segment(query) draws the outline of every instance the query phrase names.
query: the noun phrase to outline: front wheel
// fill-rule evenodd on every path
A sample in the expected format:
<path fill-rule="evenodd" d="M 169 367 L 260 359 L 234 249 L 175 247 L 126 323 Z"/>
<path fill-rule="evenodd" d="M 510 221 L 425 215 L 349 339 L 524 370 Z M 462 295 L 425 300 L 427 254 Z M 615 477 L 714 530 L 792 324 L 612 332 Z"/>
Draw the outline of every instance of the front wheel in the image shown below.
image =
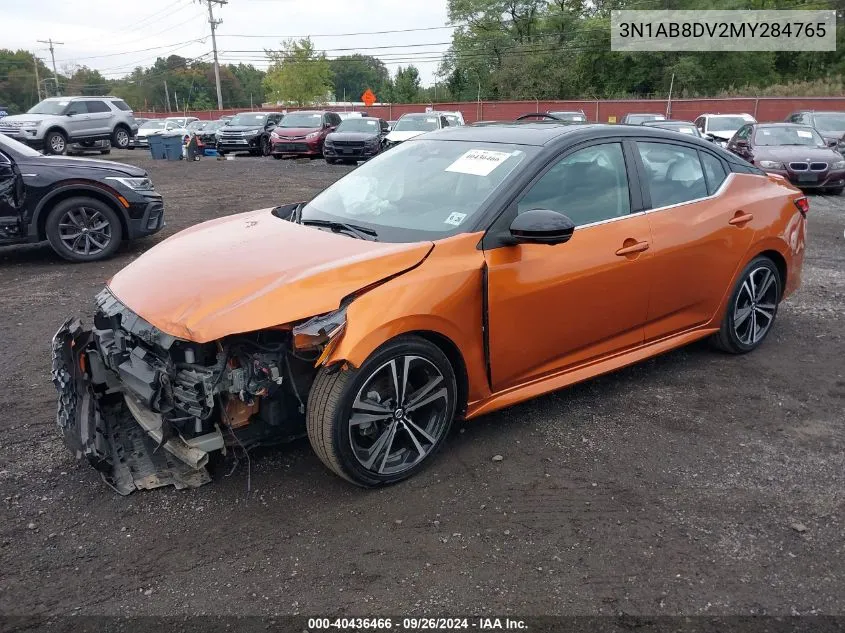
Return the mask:
<path fill-rule="evenodd" d="M 747 353 L 758 347 L 769 333 L 775 320 L 782 291 L 782 281 L 778 270 L 772 260 L 764 256 L 759 256 L 750 262 L 743 270 L 731 295 L 719 332 L 713 336 L 713 342 L 716 347 L 724 351 L 735 354 Z"/>
<path fill-rule="evenodd" d="M 45 148 L 48 153 L 58 155 L 65 154 L 67 150 L 67 137 L 61 130 L 52 130 L 45 136 Z"/>
<path fill-rule="evenodd" d="M 260 152 L 262 156 L 269 156 L 272 148 L 269 138 L 265 136 L 261 138 L 259 146 L 260 146 Z"/>
<path fill-rule="evenodd" d="M 122 226 L 116 213 L 106 204 L 96 199 L 84 197 L 74 197 L 62 201 L 53 208 L 46 221 L 46 235 L 53 249 L 62 257 L 70 261 L 85 262 L 103 259 L 112 255 L 119 247 L 122 237 Z"/>
<path fill-rule="evenodd" d="M 325 161 L 327 164 L 332 165 L 336 164 L 336 159 L 332 158 L 326 158 Z"/>
<path fill-rule="evenodd" d="M 309 394 L 307 410 L 307 430 L 311 445 L 322 462 L 336 474 L 360 486 L 369 487 L 397 482 L 418 473 L 443 444 L 451 426 L 455 411 L 457 390 L 454 370 L 445 355 L 437 346 L 417 336 L 402 336 L 384 345 L 371 355 L 358 370 L 320 370 Z"/>

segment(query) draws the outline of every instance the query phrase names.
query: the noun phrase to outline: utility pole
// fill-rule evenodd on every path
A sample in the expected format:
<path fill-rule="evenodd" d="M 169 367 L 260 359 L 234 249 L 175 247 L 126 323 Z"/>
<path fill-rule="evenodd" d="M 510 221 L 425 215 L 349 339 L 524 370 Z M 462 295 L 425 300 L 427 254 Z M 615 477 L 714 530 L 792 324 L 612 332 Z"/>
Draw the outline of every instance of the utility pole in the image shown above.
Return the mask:
<path fill-rule="evenodd" d="M 35 74 L 37 94 L 39 103 L 41 100 L 41 93 L 39 77 L 38 70 L 38 64 L 39 60 L 33 53 L 33 58 L 35 69 Z"/>
<path fill-rule="evenodd" d="M 166 97 L 166 108 L 167 112 L 170 112 L 170 104 L 168 88 L 166 80 L 164 82 L 164 86 Z"/>
<path fill-rule="evenodd" d="M 215 77 L 216 85 L 218 110 L 223 110 L 223 105 L 220 78 L 218 56 L 216 41 L 216 27 L 223 21 L 214 19 L 212 6 L 215 4 L 222 6 L 228 3 L 228 0 L 206 0 L 209 16 L 209 22 L 211 30 Z"/>
<path fill-rule="evenodd" d="M 42 40 L 38 40 L 38 42 L 48 44 L 51 55 L 53 68 L 54 72 L 54 80 L 56 88 L 56 92 L 57 96 L 60 96 L 60 92 L 57 73 L 54 51 L 54 45 L 62 45 L 65 43 L 59 42 L 53 42 L 51 38 L 46 41 Z"/>

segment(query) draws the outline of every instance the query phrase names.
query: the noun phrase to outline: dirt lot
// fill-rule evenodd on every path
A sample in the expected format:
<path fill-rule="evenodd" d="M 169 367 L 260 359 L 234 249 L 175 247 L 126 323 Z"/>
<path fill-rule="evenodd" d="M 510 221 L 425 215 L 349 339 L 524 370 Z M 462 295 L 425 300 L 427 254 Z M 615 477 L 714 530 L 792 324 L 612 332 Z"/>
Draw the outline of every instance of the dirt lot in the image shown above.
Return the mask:
<path fill-rule="evenodd" d="M 105 280 L 157 241 L 202 220 L 309 197 L 350 169 L 317 162 L 252 158 L 194 163 L 154 163 L 139 152 L 113 152 L 111 158 L 145 165 L 166 201 L 168 227 L 159 235 L 133 244 L 107 263 L 67 265 L 45 245 L 0 249 L 0 321 L 5 341 L 0 383 L 0 613 L 37 615 L 86 614 L 441 614 L 841 614 L 845 613 L 845 351 L 842 334 L 845 323 L 845 197 L 812 197 L 810 242 L 801 292 L 782 306 L 776 327 L 762 349 L 745 357 L 728 357 L 698 344 L 600 379 L 486 417 L 458 428 L 434 464 L 413 480 L 384 490 L 360 491 L 328 473 L 304 442 L 252 455 L 252 493 L 247 492 L 247 465 L 193 492 L 162 489 L 119 498 L 88 467 L 75 464 L 58 439 L 54 418 L 55 392 L 49 380 L 49 338 L 67 314 L 91 314 L 94 296 Z"/>

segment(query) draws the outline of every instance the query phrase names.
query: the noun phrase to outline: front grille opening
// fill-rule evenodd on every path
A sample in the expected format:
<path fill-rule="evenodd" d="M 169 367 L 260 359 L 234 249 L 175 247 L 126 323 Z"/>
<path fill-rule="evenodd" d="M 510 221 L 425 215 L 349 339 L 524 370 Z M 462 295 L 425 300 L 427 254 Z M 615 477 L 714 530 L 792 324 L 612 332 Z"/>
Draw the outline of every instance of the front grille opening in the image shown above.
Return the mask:
<path fill-rule="evenodd" d="M 805 171 L 809 168 L 808 163 L 804 162 L 793 162 L 789 164 L 790 168 L 794 171 Z"/>

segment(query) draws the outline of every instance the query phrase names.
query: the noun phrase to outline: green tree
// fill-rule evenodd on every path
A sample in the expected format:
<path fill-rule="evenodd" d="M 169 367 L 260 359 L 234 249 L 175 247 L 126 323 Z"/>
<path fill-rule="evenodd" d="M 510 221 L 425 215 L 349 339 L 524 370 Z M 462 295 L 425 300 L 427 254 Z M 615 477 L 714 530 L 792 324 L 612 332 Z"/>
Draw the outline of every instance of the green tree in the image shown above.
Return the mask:
<path fill-rule="evenodd" d="M 264 86 L 268 99 L 302 106 L 324 100 L 332 89 L 332 72 L 324 53 L 317 54 L 310 39 L 306 38 L 297 41 L 292 39 L 284 43 L 280 51 L 267 50 L 266 53 L 271 63 L 264 80 Z"/>
<path fill-rule="evenodd" d="M 418 69 L 413 64 L 406 67 L 398 66 L 393 83 L 392 94 L 393 101 L 397 103 L 409 103 L 417 101 L 420 96 L 420 81 Z"/>
<path fill-rule="evenodd" d="M 65 89 L 64 94 L 69 95 L 103 95 L 108 89 L 108 81 L 101 75 L 99 71 L 91 69 L 86 66 L 82 66 L 75 69 L 69 78 Z"/>
<path fill-rule="evenodd" d="M 38 102 L 38 92 L 36 88 L 35 69 L 35 61 L 31 53 L 23 50 L 13 51 L 9 49 L 0 49 L 0 106 L 4 107 L 11 113 L 23 113 Z M 53 73 L 38 59 L 38 66 L 39 77 L 42 81 L 41 86 L 42 96 L 48 89 L 50 95 L 56 94 L 53 82 Z M 60 75 L 58 83 L 62 84 L 67 80 Z"/>
<path fill-rule="evenodd" d="M 358 54 L 339 57 L 329 62 L 333 75 L 334 92 L 336 100 L 358 101 L 366 89 L 370 89 L 382 100 L 386 100 L 386 94 L 390 81 L 390 74 L 382 61 L 375 57 Z"/>
<path fill-rule="evenodd" d="M 265 97 L 263 81 L 265 76 L 264 71 L 257 69 L 251 64 L 247 64 L 239 63 L 238 65 L 230 64 L 227 67 L 228 71 L 237 79 L 240 84 L 242 95 L 242 102 L 232 105 L 243 106 L 259 107 L 265 101 Z"/>

